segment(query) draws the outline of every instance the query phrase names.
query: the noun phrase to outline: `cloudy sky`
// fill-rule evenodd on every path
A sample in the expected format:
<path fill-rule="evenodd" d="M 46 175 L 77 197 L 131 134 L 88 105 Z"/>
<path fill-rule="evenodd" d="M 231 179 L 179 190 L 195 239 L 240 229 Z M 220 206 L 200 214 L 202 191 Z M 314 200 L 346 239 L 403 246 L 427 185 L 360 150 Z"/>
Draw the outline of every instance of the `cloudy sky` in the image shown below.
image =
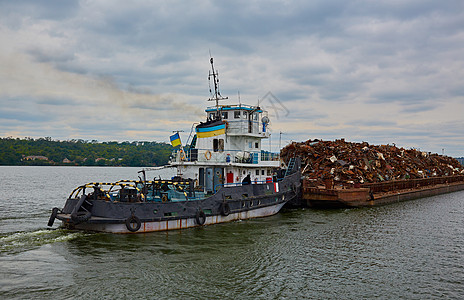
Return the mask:
<path fill-rule="evenodd" d="M 270 111 L 272 130 L 271 143 L 263 143 L 276 152 L 282 131 L 282 144 L 310 139 L 332 140 L 342 138 L 354 142 L 366 141 L 372 144 L 389 144 L 454 156 L 464 156 L 464 1 L 409 0 L 297 1 L 82 1 L 12 1 L 0 0 L 0 137 L 50 137 L 57 140 L 79 139 L 105 141 L 168 141 L 173 130 L 183 130 L 182 137 L 185 142 L 193 122 L 203 120 L 203 109 L 212 103 L 204 101 L 209 97 L 208 73 L 210 52 L 219 72 L 222 95 L 230 98 L 224 104 L 240 102 L 254 105 L 259 104 Z"/>

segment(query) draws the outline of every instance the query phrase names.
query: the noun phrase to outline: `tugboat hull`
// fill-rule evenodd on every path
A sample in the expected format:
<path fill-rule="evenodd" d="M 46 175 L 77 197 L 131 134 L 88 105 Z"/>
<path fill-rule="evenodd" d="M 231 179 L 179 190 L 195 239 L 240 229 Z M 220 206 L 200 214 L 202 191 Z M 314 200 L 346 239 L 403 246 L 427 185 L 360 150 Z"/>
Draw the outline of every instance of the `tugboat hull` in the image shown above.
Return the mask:
<path fill-rule="evenodd" d="M 203 225 L 199 225 L 195 217 L 191 218 L 173 220 L 153 221 L 141 222 L 140 229 L 136 232 L 141 233 L 174 230 L 185 229 L 195 227 L 229 222 L 269 216 L 277 214 L 285 203 L 278 203 L 278 204 L 247 211 L 232 213 L 227 216 L 217 215 L 211 216 L 207 216 Z M 124 220 L 120 220 L 120 223 L 106 223 L 104 219 L 99 222 L 98 218 L 91 218 L 88 222 L 75 225 L 66 220 L 70 219 L 70 215 L 61 215 L 63 226 L 80 230 L 91 231 L 114 233 L 134 233 L 128 230 Z"/>
<path fill-rule="evenodd" d="M 119 233 L 129 233 L 150 232 L 182 229 L 269 216 L 278 213 L 284 204 L 298 196 L 298 192 L 300 188 L 300 172 L 296 172 L 287 176 L 278 182 L 246 185 L 222 188 L 215 194 L 202 200 L 189 200 L 169 202 L 153 202 L 149 201 L 129 202 L 115 202 L 107 200 L 87 199 L 77 197 L 68 199 L 63 209 L 56 214 L 56 218 L 62 221 L 64 227 L 73 229 L 102 232 Z"/>

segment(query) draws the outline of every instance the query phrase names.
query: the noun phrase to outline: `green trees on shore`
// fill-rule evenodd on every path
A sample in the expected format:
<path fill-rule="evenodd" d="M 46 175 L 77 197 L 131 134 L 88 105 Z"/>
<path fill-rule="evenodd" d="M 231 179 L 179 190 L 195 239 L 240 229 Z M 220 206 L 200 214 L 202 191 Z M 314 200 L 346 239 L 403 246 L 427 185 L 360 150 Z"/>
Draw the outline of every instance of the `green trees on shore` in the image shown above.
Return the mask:
<path fill-rule="evenodd" d="M 163 165 L 167 163 L 172 150 L 172 145 L 165 143 L 151 142 L 145 141 L 123 142 L 103 142 L 79 140 L 55 141 L 48 137 L 36 139 L 30 138 L 21 139 L 17 138 L 0 138 L 0 165 L 67 165 L 90 166 L 156 166 Z"/>

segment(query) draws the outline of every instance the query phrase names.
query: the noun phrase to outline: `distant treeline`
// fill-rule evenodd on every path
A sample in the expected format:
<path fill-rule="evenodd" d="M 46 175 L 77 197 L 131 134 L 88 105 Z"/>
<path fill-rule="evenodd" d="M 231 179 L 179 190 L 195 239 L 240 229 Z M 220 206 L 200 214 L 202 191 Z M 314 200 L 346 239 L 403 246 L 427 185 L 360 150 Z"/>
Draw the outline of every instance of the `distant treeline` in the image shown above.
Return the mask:
<path fill-rule="evenodd" d="M 99 142 L 95 140 L 91 141 L 81 140 L 56 141 L 48 137 L 36 139 L 30 138 L 21 139 L 17 138 L 0 138 L 0 165 L 65 165 L 88 166 L 132 166 L 136 167 L 147 166 L 157 166 L 166 164 L 173 148 L 170 144 L 164 143 L 142 141 L 126 142 Z"/>

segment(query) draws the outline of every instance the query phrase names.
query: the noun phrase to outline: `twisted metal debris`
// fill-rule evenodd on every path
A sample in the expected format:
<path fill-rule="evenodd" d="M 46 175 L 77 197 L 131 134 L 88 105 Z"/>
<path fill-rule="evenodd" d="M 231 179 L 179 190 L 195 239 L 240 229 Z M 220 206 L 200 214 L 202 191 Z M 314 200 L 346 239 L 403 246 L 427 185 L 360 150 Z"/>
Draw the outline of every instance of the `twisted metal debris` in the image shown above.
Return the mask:
<path fill-rule="evenodd" d="M 343 139 L 333 141 L 311 140 L 304 142 L 293 142 L 281 150 L 281 156 L 286 162 L 295 155 L 302 158 L 303 174 L 314 186 L 325 184 L 329 181 L 336 185 L 343 186 L 349 186 L 367 183 L 388 181 L 404 179 L 411 179 L 458 175 L 464 174 L 464 170 L 462 166 L 456 159 L 428 152 L 423 152 L 413 149 L 398 148 L 394 145 L 370 145 L 366 142 L 360 143 L 347 142 Z"/>

